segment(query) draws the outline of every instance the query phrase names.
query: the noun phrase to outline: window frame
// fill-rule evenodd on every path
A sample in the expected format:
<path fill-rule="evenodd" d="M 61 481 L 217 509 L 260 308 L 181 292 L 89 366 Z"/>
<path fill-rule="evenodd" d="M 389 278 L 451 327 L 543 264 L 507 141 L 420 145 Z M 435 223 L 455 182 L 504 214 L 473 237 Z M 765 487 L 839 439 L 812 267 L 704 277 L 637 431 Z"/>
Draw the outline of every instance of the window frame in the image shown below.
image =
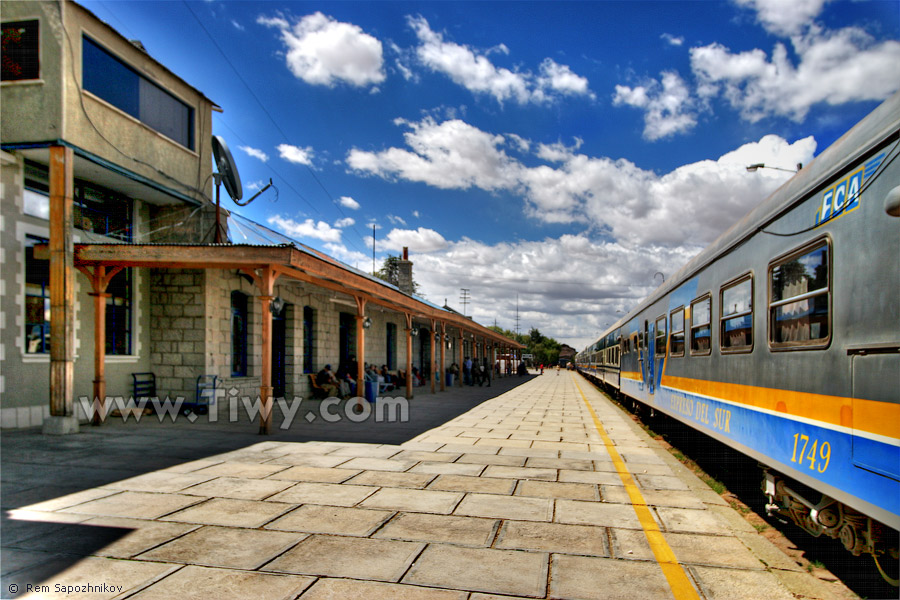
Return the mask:
<path fill-rule="evenodd" d="M 753 271 L 749 271 L 730 280 L 721 286 L 719 292 L 719 302 L 720 306 L 719 321 L 719 349 L 722 354 L 735 354 L 752 353 L 755 346 L 756 337 L 754 333 L 755 323 L 755 275 Z M 729 347 L 723 346 L 726 338 L 724 327 L 726 322 L 741 317 L 750 316 L 750 344 L 738 347 Z M 725 308 L 724 295 L 726 291 L 742 284 L 748 280 L 750 284 L 750 310 L 724 315 Z"/>
<path fill-rule="evenodd" d="M 107 292 L 105 316 L 106 320 L 105 329 L 106 338 L 105 343 L 105 352 L 107 356 L 133 356 L 134 318 L 133 312 L 134 302 L 134 278 L 133 269 L 129 267 L 124 269 L 115 275 L 110 281 L 110 284 L 116 279 L 121 277 L 125 279 L 123 287 L 124 295 L 114 294 L 107 285 Z M 116 351 L 117 333 L 124 335 L 124 351 L 120 352 Z M 124 308 L 122 321 L 117 321 L 118 312 L 116 308 Z"/>
<path fill-rule="evenodd" d="M 197 110 L 194 105 L 184 100 L 162 85 L 142 74 L 142 72 L 98 40 L 86 33 L 82 33 L 81 56 L 81 90 L 96 98 L 142 124 L 146 127 L 190 152 L 197 152 L 196 128 Z M 89 70 L 86 66 L 86 42 L 90 43 L 110 59 L 135 76 L 137 84 L 137 107 L 129 107 L 121 105 L 112 99 L 101 94 L 99 88 L 89 89 L 85 82 L 85 77 Z M 185 134 L 184 142 L 171 136 L 158 128 L 158 123 L 155 125 L 148 112 L 142 119 L 142 96 L 141 91 L 142 83 L 147 84 L 173 101 L 187 109 L 185 130 L 181 133 Z M 137 114 L 133 114 L 129 108 L 136 110 Z"/>
<path fill-rule="evenodd" d="M 315 345 L 316 309 L 309 305 L 304 305 L 303 312 L 303 355 L 302 368 L 304 374 L 315 374 Z"/>
<path fill-rule="evenodd" d="M 767 265 L 767 312 L 766 316 L 767 324 L 766 340 L 769 350 L 774 352 L 806 350 L 820 350 L 829 348 L 833 337 L 833 251 L 833 243 L 831 237 L 827 234 L 811 240 L 806 243 L 778 256 Z M 827 298 L 827 319 L 828 335 L 824 338 L 809 340 L 778 342 L 773 342 L 774 328 L 774 316 L 773 309 L 796 302 L 817 297 L 824 294 Z M 811 253 L 820 248 L 825 248 L 827 252 L 827 284 L 823 291 L 819 290 L 798 295 L 773 303 L 773 282 L 772 277 L 774 269 L 795 259 Z"/>
<path fill-rule="evenodd" d="M 36 47 L 33 51 L 37 64 L 37 76 L 31 77 L 1 78 L 3 85 L 19 83 L 33 83 L 42 81 L 42 68 L 43 66 L 41 58 L 42 42 L 42 33 L 41 18 L 34 18 L 27 18 L 7 21 L 0 23 L 0 34 L 2 34 L 2 30 L 14 24 L 24 24 L 34 23 L 37 29 L 34 35 L 36 39 Z M 29 48 L 27 52 L 33 52 Z M 5 53 L 8 54 L 9 50 Z"/>
<path fill-rule="evenodd" d="M 713 310 L 713 306 L 711 293 L 707 292 L 691 301 L 690 306 L 689 352 L 691 356 L 707 356 L 711 354 L 713 344 L 712 335 L 713 330 L 712 326 Z M 694 330 L 704 326 L 708 328 L 709 334 L 709 347 L 705 350 L 694 350 Z M 694 307 L 704 301 L 709 302 L 709 319 L 705 324 L 695 325 L 694 317 L 695 313 Z"/>
<path fill-rule="evenodd" d="M 685 317 L 684 313 L 685 309 L 684 305 L 682 305 L 669 312 L 669 332 L 668 334 L 669 340 L 668 344 L 670 357 L 681 357 L 685 356 Z M 681 329 L 676 330 L 672 322 L 673 315 L 681 311 Z M 681 351 L 676 351 L 672 338 L 677 334 L 681 334 Z"/>
<path fill-rule="evenodd" d="M 655 341 L 655 352 L 654 354 L 656 358 L 663 358 L 667 357 L 668 341 L 667 315 L 664 314 L 656 318 L 655 325 L 656 330 L 654 335 Z M 660 322 L 662 322 L 662 335 L 660 335 Z M 662 338 L 663 343 L 660 346 L 660 338 Z"/>
<path fill-rule="evenodd" d="M 36 245 L 50 242 L 47 238 L 35 234 L 27 233 L 25 237 L 25 243 L 23 260 L 24 266 L 24 299 L 24 343 L 23 352 L 26 356 L 50 356 L 50 319 L 46 318 L 40 323 L 28 321 L 28 298 L 40 298 L 44 307 L 43 311 L 45 316 L 49 310 L 50 302 L 50 290 L 49 261 L 40 261 L 48 263 L 46 283 L 41 282 L 41 295 L 29 294 L 29 283 L 28 270 L 29 263 L 40 259 L 28 258 L 28 250 Z M 40 350 L 29 351 L 29 327 L 39 327 L 41 337 L 39 343 Z"/>

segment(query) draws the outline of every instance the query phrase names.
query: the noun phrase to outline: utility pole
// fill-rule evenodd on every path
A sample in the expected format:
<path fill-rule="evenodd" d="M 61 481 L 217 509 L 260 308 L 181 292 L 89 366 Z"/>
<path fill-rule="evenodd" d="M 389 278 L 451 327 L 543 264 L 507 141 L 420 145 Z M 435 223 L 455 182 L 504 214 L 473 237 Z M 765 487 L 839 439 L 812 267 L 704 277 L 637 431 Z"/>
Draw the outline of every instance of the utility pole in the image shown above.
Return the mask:
<path fill-rule="evenodd" d="M 376 272 L 375 248 L 376 242 L 376 225 L 374 220 L 372 224 L 373 234 L 373 252 L 372 256 L 373 266 L 373 276 L 375 276 Z"/>
<path fill-rule="evenodd" d="M 517 337 L 519 334 L 519 326 L 520 322 L 519 311 L 519 299 L 518 294 L 517 292 L 516 299 L 516 304 L 515 325 L 516 329 L 515 330 Z"/>
<path fill-rule="evenodd" d="M 469 296 L 470 289 L 462 288 L 461 291 L 460 299 L 462 306 L 463 316 L 466 316 L 466 308 L 470 301 L 470 294 Z"/>

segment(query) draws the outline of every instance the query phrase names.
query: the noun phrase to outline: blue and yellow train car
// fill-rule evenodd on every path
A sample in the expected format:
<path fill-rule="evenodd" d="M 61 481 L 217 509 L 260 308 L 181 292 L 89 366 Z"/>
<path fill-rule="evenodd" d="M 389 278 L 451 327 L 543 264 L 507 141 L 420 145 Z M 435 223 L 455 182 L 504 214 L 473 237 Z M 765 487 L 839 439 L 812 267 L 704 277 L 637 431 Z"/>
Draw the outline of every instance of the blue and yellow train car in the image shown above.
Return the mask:
<path fill-rule="evenodd" d="M 886 579 L 896 585 L 897 543 L 900 526 L 900 160 L 900 96 L 890 98 L 715 241 L 577 357 L 578 367 L 607 388 L 679 420 L 757 460 L 764 468 L 769 511 L 783 513 L 812 534 L 837 537 L 852 554 L 872 553 Z"/>

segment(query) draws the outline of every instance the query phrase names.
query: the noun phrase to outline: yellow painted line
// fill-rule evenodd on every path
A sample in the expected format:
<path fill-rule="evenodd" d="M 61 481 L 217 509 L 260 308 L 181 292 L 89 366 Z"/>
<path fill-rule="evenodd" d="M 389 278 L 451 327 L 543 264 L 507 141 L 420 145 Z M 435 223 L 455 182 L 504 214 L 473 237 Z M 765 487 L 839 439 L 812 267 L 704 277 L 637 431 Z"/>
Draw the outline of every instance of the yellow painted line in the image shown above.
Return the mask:
<path fill-rule="evenodd" d="M 615 446 L 578 383 L 573 373 L 573 382 L 591 414 L 595 426 L 600 435 L 627 492 L 647 540 L 657 562 L 661 568 L 676 600 L 699 599 L 698 594 L 666 541 L 638 487 Z"/>

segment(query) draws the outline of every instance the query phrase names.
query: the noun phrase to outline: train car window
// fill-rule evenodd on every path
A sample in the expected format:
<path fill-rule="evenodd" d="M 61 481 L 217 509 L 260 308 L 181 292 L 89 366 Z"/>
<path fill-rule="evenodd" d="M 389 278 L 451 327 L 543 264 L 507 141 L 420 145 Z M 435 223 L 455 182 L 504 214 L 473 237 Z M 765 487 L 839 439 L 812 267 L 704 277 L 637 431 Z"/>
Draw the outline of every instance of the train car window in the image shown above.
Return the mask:
<path fill-rule="evenodd" d="M 684 356 L 684 307 L 682 306 L 670 313 L 670 322 L 669 351 L 671 356 Z"/>
<path fill-rule="evenodd" d="M 751 352 L 753 345 L 753 279 L 752 274 L 747 274 L 723 286 L 720 293 L 720 349 L 724 353 Z"/>
<path fill-rule="evenodd" d="M 666 355 L 666 339 L 667 335 L 666 328 L 666 322 L 667 320 L 665 315 L 664 315 L 656 319 L 655 350 L 655 356 L 662 357 Z"/>
<path fill-rule="evenodd" d="M 830 286 L 830 263 L 831 249 L 827 239 L 821 239 L 769 264 L 769 344 L 772 349 L 810 349 L 827 347 L 831 337 L 830 320 L 831 291 Z"/>
<path fill-rule="evenodd" d="M 708 295 L 691 303 L 691 319 L 690 346 L 691 355 L 708 355 L 711 351 L 711 297 Z"/>

